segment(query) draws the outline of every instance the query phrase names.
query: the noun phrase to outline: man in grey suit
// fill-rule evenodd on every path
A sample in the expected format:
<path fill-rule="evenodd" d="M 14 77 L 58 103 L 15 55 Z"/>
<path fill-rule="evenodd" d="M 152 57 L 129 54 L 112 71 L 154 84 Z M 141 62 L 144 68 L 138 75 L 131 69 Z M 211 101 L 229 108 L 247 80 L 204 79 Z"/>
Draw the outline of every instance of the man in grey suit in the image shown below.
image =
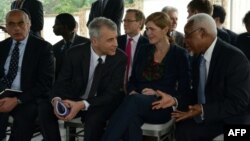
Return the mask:
<path fill-rule="evenodd" d="M 175 7 L 169 6 L 167 6 L 163 8 L 162 11 L 163 12 L 167 14 L 168 14 L 168 15 L 170 18 L 172 22 L 172 28 L 170 34 L 174 39 L 176 44 L 177 44 L 182 47 L 184 47 L 184 35 L 180 32 L 176 31 L 177 24 L 178 18 L 178 11 Z"/>
<path fill-rule="evenodd" d="M 176 130 L 176 141 L 210 141 L 218 135 L 223 133 L 223 126 L 226 124 L 246 124 L 247 120 L 249 125 L 249 119 L 247 109 L 249 104 L 250 92 L 250 65 L 248 60 L 244 54 L 238 49 L 223 41 L 217 37 L 217 31 L 215 22 L 212 17 L 206 14 L 202 13 L 190 16 L 184 29 L 185 33 L 185 45 L 192 50 L 196 56 L 193 61 L 193 92 L 182 99 L 178 99 L 178 104 L 180 105 L 189 100 L 190 102 L 187 111 L 175 111 L 172 115 L 176 120 L 178 122 Z M 166 106 L 159 101 L 157 108 L 161 108 Z M 165 95 L 161 93 L 162 99 L 167 99 Z M 176 104 L 172 97 L 171 101 Z"/>
<path fill-rule="evenodd" d="M 55 115 L 60 119 L 66 121 L 70 120 L 78 116 L 80 116 L 84 125 L 84 141 L 99 141 L 101 138 L 105 128 L 107 121 L 117 106 L 117 99 L 120 99 L 124 79 L 123 75 L 125 71 L 126 61 L 126 55 L 121 50 L 117 49 L 117 27 L 115 23 L 108 19 L 103 17 L 97 17 L 89 25 L 89 33 L 91 42 L 90 42 L 73 47 L 66 52 L 64 62 L 60 73 L 52 91 L 53 95 L 52 102 L 55 110 L 57 101 L 62 101 L 70 110 L 69 114 L 65 116 Z M 96 79 L 97 74 L 99 79 Z M 97 69 L 99 73 L 96 73 Z"/>

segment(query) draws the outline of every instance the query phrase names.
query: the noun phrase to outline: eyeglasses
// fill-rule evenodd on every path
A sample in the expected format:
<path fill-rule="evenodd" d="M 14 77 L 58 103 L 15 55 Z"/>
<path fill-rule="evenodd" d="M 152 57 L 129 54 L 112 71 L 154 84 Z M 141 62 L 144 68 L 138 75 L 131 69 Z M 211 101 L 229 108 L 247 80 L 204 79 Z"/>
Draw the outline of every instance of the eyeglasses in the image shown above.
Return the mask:
<path fill-rule="evenodd" d="M 21 27 L 23 27 L 26 23 L 24 21 L 18 22 L 17 23 L 13 22 L 6 23 L 8 24 L 6 25 L 12 28 L 16 26 Z"/>
<path fill-rule="evenodd" d="M 188 33 L 185 33 L 185 38 L 189 38 L 192 34 L 201 29 L 203 28 L 198 28 L 196 29 L 195 29 Z"/>
<path fill-rule="evenodd" d="M 123 22 L 128 22 L 129 23 L 138 21 L 136 20 L 124 19 Z"/>

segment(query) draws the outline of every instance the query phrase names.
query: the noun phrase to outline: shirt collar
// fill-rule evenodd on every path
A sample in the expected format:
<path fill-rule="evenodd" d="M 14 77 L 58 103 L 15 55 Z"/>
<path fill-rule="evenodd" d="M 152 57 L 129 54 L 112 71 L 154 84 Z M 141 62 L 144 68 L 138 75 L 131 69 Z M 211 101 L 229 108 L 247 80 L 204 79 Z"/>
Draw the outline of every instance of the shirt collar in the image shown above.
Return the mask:
<path fill-rule="evenodd" d="M 134 42 L 137 42 L 139 40 L 140 34 L 138 34 L 136 35 L 132 37 L 131 37 L 128 35 L 127 36 L 127 42 L 129 38 L 131 38 L 132 38 Z"/>
<path fill-rule="evenodd" d="M 217 36 L 209 47 L 204 54 L 204 57 L 207 62 L 210 62 L 211 60 L 212 55 L 215 45 L 217 41 Z"/>
<path fill-rule="evenodd" d="M 91 47 L 91 56 L 92 56 L 94 60 L 98 60 L 99 57 L 101 57 L 103 61 L 103 63 L 105 63 L 106 57 L 106 55 L 99 56 L 99 55 L 95 53 L 95 50 L 94 52 L 92 45 Z"/>
<path fill-rule="evenodd" d="M 71 43 L 73 43 L 75 39 L 76 35 L 75 31 L 73 34 L 73 37 L 68 41 Z M 66 40 L 63 40 L 65 44 L 66 44 Z"/>
<path fill-rule="evenodd" d="M 19 41 L 20 43 L 20 45 L 26 45 L 28 40 L 29 34 L 25 37 L 25 39 L 21 41 Z M 15 44 L 16 44 L 17 41 L 13 39 L 12 43 Z"/>

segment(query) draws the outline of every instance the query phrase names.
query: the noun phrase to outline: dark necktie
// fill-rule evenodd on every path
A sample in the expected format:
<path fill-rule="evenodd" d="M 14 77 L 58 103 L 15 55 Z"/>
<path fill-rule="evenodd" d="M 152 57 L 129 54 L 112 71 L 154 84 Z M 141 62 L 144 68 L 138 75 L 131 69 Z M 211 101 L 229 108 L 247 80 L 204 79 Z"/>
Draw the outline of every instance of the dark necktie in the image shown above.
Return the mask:
<path fill-rule="evenodd" d="M 102 58 L 98 58 L 98 63 L 96 67 L 95 68 L 93 79 L 90 90 L 88 98 L 93 97 L 94 97 L 97 91 L 101 77 L 102 63 L 103 62 Z"/>
<path fill-rule="evenodd" d="M 11 86 L 17 74 L 19 59 L 19 48 L 20 42 L 16 42 L 16 43 L 12 52 L 11 57 L 10 63 L 9 65 L 9 69 L 7 75 L 5 75 L 1 81 L 8 87 L 6 88 L 11 88 Z"/>
<path fill-rule="evenodd" d="M 132 54 L 131 55 L 132 51 L 132 44 L 130 43 L 134 40 L 131 38 L 129 38 L 126 48 L 125 53 L 126 51 L 127 57 L 127 63 L 125 77 L 125 82 L 127 83 L 129 80 L 129 72 L 131 68 L 130 69 L 131 64 Z"/>
<path fill-rule="evenodd" d="M 66 42 L 62 48 L 62 52 L 65 52 L 69 47 L 70 49 L 71 43 L 72 42 Z"/>

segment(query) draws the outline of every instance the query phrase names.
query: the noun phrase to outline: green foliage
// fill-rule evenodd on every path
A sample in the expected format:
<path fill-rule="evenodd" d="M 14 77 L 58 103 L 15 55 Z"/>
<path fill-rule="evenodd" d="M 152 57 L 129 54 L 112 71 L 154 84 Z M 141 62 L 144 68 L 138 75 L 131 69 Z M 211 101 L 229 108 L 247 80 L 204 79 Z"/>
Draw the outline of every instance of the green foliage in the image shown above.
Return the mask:
<path fill-rule="evenodd" d="M 5 20 L 5 17 L 6 13 L 10 10 L 11 1 L 9 0 L 1 0 L 0 9 L 0 24 L 3 24 Z"/>
<path fill-rule="evenodd" d="M 90 7 L 91 3 L 95 1 L 96 0 L 42 0 L 45 2 L 43 3 L 44 9 L 46 14 L 52 14 L 66 12 L 71 13 L 79 11 L 79 9 L 86 7 Z"/>

